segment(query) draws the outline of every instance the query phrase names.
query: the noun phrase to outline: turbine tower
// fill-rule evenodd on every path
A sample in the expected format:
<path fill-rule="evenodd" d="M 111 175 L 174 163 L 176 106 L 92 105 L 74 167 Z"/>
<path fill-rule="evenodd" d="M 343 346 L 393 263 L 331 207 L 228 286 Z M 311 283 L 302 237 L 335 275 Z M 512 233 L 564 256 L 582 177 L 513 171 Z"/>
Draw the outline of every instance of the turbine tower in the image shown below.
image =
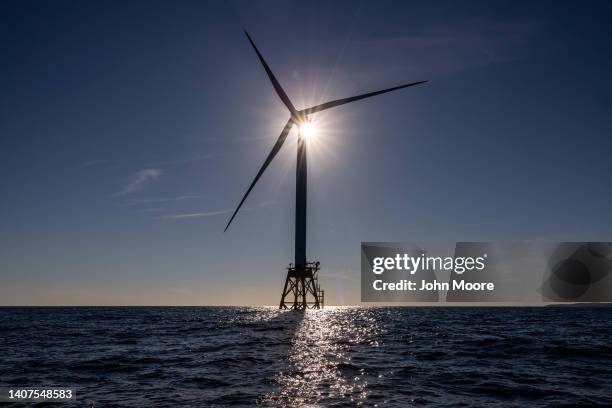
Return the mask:
<path fill-rule="evenodd" d="M 295 246 L 294 263 L 289 265 L 287 275 L 282 293 L 279 308 L 284 309 L 297 309 L 318 308 L 322 307 L 324 292 L 320 290 L 317 275 L 320 263 L 307 261 L 306 253 L 307 207 L 307 147 L 305 137 L 302 133 L 301 126 L 308 122 L 310 115 L 338 106 L 366 98 L 424 83 L 428 81 L 420 81 L 346 98 L 335 100 L 300 110 L 296 109 L 276 78 L 248 33 L 244 32 L 258 57 L 276 93 L 288 110 L 290 116 L 275 144 L 226 225 L 224 232 L 227 230 L 251 191 L 282 146 L 294 125 L 298 127 L 297 161 L 296 169 L 295 236 Z"/>

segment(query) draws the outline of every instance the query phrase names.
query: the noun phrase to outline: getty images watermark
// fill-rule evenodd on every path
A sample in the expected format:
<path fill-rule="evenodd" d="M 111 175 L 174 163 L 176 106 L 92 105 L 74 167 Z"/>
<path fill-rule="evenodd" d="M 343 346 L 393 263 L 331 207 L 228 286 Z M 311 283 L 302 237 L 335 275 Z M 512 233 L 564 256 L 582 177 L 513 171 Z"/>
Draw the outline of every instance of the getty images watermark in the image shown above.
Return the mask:
<path fill-rule="evenodd" d="M 423 253 L 419 256 L 412 256 L 407 253 L 397 254 L 393 257 L 375 256 L 372 261 L 372 273 L 380 275 L 387 271 L 404 271 L 414 276 L 418 271 L 446 271 L 460 275 L 468 271 L 481 271 L 485 269 L 486 253 L 478 257 L 455 257 L 427 256 Z M 382 279 L 374 279 L 372 286 L 375 291 L 394 290 L 420 291 L 439 290 L 487 290 L 494 290 L 494 282 L 467 282 L 463 279 L 451 278 L 451 282 L 441 282 L 435 279 L 430 282 L 425 279 L 416 280 L 412 279 L 402 279 L 396 282 L 387 282 Z"/>
<path fill-rule="evenodd" d="M 502 243 L 469 242 L 401 243 L 377 242 L 363 242 L 361 248 L 361 297 L 364 302 L 506 302 L 514 303 L 565 302 L 612 302 L 612 263 L 608 258 L 612 249 L 612 243 L 579 243 L 506 242 Z"/>

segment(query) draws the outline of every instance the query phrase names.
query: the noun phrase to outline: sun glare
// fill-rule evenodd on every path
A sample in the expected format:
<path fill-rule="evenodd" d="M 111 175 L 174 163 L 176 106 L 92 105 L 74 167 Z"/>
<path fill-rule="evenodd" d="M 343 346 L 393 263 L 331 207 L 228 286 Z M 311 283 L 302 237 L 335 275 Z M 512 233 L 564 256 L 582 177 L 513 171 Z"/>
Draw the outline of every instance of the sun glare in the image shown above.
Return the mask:
<path fill-rule="evenodd" d="M 314 125 L 312 121 L 310 121 L 303 123 L 300 127 L 300 134 L 304 136 L 306 140 L 310 140 L 314 139 L 316 132 L 315 126 Z"/>

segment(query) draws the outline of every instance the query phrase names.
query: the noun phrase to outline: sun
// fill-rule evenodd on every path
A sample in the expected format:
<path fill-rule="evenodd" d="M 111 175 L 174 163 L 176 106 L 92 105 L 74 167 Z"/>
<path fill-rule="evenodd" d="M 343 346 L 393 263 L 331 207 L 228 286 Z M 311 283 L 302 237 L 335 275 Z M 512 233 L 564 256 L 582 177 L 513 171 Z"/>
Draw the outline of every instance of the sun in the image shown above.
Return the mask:
<path fill-rule="evenodd" d="M 308 121 L 303 123 L 299 126 L 299 128 L 300 134 L 307 140 L 312 140 L 315 138 L 316 134 L 316 128 L 313 122 L 312 121 Z"/>

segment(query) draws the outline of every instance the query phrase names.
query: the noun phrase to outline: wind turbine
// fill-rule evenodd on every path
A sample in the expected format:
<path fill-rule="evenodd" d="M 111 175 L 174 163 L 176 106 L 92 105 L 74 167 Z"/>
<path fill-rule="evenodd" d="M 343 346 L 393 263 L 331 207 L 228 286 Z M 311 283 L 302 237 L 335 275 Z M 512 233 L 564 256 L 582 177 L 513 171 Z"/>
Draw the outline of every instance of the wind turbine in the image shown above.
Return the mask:
<path fill-rule="evenodd" d="M 243 204 L 255 185 L 281 148 L 294 124 L 298 129 L 296 176 L 295 245 L 294 264 L 289 266 L 287 276 L 281 297 L 280 308 L 287 309 L 286 296 L 293 295 L 291 309 L 321 308 L 323 302 L 323 296 L 324 292 L 320 290 L 317 280 L 317 273 L 319 269 L 319 262 L 307 262 L 306 253 L 307 175 L 307 155 L 306 142 L 302 130 L 303 125 L 307 124 L 310 115 L 335 107 L 363 99 L 393 91 L 421 84 L 428 81 L 418 81 L 377 91 L 346 98 L 331 101 L 300 110 L 296 109 L 276 78 L 252 39 L 245 29 L 245 34 L 264 68 L 278 96 L 289 111 L 289 118 L 287 122 L 263 164 L 232 215 L 225 228 L 225 233 Z M 310 294 L 313 300 L 309 302 L 307 298 Z"/>

